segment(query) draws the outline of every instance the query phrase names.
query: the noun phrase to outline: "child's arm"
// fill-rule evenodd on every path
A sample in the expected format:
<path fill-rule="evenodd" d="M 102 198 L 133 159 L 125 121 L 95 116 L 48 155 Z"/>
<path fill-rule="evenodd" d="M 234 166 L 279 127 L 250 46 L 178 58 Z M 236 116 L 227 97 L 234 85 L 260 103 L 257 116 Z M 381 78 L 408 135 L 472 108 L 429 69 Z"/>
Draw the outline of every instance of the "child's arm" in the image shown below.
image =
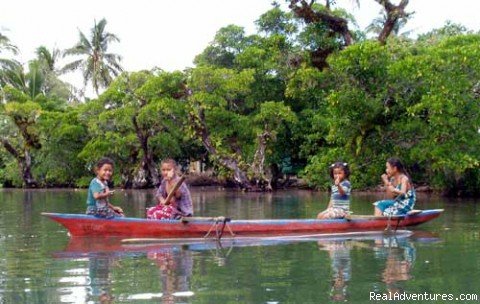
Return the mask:
<path fill-rule="evenodd" d="M 351 186 L 349 181 L 347 180 L 343 180 L 345 181 L 340 182 L 339 181 L 337 185 L 337 180 L 335 183 L 338 189 L 339 194 L 342 195 L 349 195 L 351 190 Z M 342 184 L 343 182 L 343 186 Z"/>
<path fill-rule="evenodd" d="M 386 187 L 390 186 L 391 183 L 390 182 L 387 174 L 382 174 L 382 176 L 381 177 L 385 187 L 388 188 Z"/>
<path fill-rule="evenodd" d="M 116 212 L 116 213 L 123 214 L 123 209 L 121 207 L 112 205 L 111 203 L 108 203 L 109 208 L 110 208 Z"/>
<path fill-rule="evenodd" d="M 169 186 L 165 188 L 168 190 L 168 195 L 166 199 L 165 198 L 165 203 L 168 204 L 170 199 L 174 200 L 178 200 L 182 197 L 184 196 L 184 192 L 188 192 L 188 190 L 183 182 L 185 180 L 185 176 L 181 176 L 181 177 L 173 179 L 167 182 Z M 174 182 L 173 186 L 169 183 Z"/>
<path fill-rule="evenodd" d="M 165 192 L 164 186 L 165 188 L 165 183 L 162 182 L 158 188 L 155 194 L 155 198 L 157 202 L 158 205 L 164 205 L 165 198 L 163 196 L 164 190 Z"/>
<path fill-rule="evenodd" d="M 345 195 L 345 191 L 342 186 L 341 183 L 340 179 L 338 178 L 336 178 L 334 182 L 334 183 L 337 187 L 339 194 L 344 195 Z"/>
<path fill-rule="evenodd" d="M 408 187 L 408 182 L 409 182 L 407 177 L 402 177 L 400 183 L 400 189 L 397 188 L 390 183 L 388 184 L 388 188 L 391 193 L 397 195 L 399 195 L 406 194 Z"/>
<path fill-rule="evenodd" d="M 114 193 L 114 191 L 111 191 L 107 189 L 104 190 L 106 191 L 100 192 L 95 192 L 94 191 L 93 196 L 95 200 L 104 199 L 109 197 L 113 195 Z"/>
<path fill-rule="evenodd" d="M 406 194 L 407 193 L 408 185 L 408 178 L 404 176 L 401 181 L 401 185 L 400 189 L 396 189 L 396 193 L 400 195 L 402 194 Z"/>
<path fill-rule="evenodd" d="M 392 184 L 387 174 L 382 174 L 382 176 L 381 177 L 383 182 L 387 197 L 393 199 L 395 196 L 394 190 L 395 188 Z"/>

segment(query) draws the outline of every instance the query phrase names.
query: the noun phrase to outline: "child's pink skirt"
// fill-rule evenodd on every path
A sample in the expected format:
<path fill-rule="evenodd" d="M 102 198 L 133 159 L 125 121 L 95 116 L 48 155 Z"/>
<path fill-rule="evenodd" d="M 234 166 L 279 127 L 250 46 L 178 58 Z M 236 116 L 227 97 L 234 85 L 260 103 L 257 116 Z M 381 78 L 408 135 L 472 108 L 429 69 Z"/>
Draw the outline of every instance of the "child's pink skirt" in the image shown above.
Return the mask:
<path fill-rule="evenodd" d="M 158 205 L 147 209 L 147 218 L 150 219 L 155 219 L 159 220 L 166 219 L 175 219 L 176 215 L 175 208 L 171 205 Z"/>

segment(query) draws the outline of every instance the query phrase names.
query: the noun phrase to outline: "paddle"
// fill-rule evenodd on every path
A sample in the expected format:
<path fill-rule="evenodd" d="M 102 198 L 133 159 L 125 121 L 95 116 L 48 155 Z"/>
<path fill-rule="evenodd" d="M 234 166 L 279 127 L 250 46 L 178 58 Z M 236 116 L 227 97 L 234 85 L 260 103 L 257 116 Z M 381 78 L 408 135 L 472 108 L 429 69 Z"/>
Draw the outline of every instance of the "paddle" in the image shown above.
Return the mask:
<path fill-rule="evenodd" d="M 164 205 L 169 205 L 172 198 L 175 193 L 179 188 L 183 182 L 186 178 L 185 176 L 181 176 L 177 181 L 165 200 Z"/>

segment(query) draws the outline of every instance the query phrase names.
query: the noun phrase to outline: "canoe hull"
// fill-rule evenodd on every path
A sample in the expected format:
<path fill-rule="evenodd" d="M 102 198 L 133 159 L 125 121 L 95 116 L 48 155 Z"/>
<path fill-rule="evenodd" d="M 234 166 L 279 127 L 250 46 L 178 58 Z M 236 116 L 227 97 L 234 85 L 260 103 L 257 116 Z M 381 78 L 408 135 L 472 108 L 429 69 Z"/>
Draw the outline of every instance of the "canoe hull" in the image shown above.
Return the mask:
<path fill-rule="evenodd" d="M 125 218 L 103 219 L 81 214 L 41 213 L 45 216 L 63 225 L 69 232 L 71 237 L 98 236 L 139 237 L 172 238 L 188 238 L 203 237 L 209 232 L 215 236 L 217 230 L 223 229 L 221 222 L 215 228 L 215 221 L 201 220 L 202 219 L 185 222 L 178 220 L 154 220 L 135 218 Z M 261 236 L 284 235 L 314 234 L 348 232 L 357 231 L 383 230 L 389 225 L 389 219 L 385 217 L 357 217 L 359 218 L 328 220 L 306 219 L 233 220 L 227 223 L 228 227 L 224 228 L 223 238 L 233 236 L 230 231 L 236 236 Z M 418 225 L 438 217 L 443 211 L 442 209 L 424 210 L 421 213 L 400 218 L 390 220 L 391 228 L 400 228 Z"/>

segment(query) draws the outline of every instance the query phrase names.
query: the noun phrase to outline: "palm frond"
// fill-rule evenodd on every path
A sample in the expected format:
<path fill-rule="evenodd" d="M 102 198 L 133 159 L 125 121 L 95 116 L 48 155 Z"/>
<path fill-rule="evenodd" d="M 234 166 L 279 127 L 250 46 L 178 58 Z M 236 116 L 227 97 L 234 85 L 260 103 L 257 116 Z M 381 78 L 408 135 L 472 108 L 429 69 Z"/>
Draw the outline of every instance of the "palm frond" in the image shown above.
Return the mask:
<path fill-rule="evenodd" d="M 83 60 L 81 59 L 74 61 L 65 65 L 60 71 L 62 73 L 66 73 L 78 70 L 83 64 Z"/>
<path fill-rule="evenodd" d="M 41 46 L 37 48 L 36 52 L 38 60 L 44 62 L 49 71 L 53 72 L 57 71 L 55 67 L 57 62 L 61 55 L 61 51 L 59 49 L 55 48 L 51 51 L 49 51 L 45 46 Z"/>
<path fill-rule="evenodd" d="M 19 54 L 18 53 L 18 49 L 15 45 L 11 44 L 9 38 L 6 36 L 0 33 L 0 54 L 2 51 L 2 49 L 8 51 L 9 51 L 15 55 Z"/>
<path fill-rule="evenodd" d="M 2 70 L 2 82 L 3 82 L 10 85 L 15 88 L 20 90 L 23 92 L 28 92 L 27 87 L 26 76 L 22 65 L 20 64 L 14 64 L 16 65 L 12 65 L 7 68 Z"/>
<path fill-rule="evenodd" d="M 41 70 L 40 65 L 38 61 L 32 61 L 29 66 L 29 72 L 26 76 L 26 80 L 27 88 L 29 96 L 33 99 L 37 96 L 42 93 L 42 88 L 45 81 L 45 79 Z"/>
<path fill-rule="evenodd" d="M 4 59 L 0 58 L 0 68 L 7 69 L 14 69 L 18 67 L 21 67 L 21 64 L 17 61 L 13 59 Z"/>

